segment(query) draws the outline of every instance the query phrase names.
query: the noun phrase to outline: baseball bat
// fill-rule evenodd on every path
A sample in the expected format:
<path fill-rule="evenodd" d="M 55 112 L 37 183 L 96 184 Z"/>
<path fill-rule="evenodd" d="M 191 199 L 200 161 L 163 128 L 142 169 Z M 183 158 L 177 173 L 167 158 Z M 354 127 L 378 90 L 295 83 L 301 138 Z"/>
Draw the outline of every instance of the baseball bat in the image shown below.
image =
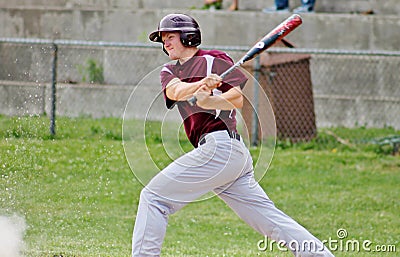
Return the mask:
<path fill-rule="evenodd" d="M 252 59 L 270 47 L 279 40 L 281 40 L 300 25 L 302 24 L 302 20 L 301 16 L 297 14 L 293 14 L 276 27 L 266 35 L 251 48 L 241 59 L 228 69 L 219 76 L 223 79 L 229 74 L 236 68 L 246 62 Z M 192 107 L 197 101 L 195 95 L 187 100 Z"/>

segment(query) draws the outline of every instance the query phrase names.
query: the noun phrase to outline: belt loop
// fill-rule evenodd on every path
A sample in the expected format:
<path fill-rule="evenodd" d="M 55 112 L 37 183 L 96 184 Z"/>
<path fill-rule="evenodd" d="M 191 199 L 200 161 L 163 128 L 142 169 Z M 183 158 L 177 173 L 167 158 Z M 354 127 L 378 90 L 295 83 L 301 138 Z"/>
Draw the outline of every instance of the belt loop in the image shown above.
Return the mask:
<path fill-rule="evenodd" d="M 206 143 L 206 141 L 205 136 L 208 134 L 206 133 L 202 135 L 201 134 L 198 145 L 202 145 Z"/>
<path fill-rule="evenodd" d="M 239 141 L 241 141 L 240 135 L 237 133 L 236 132 L 227 130 L 228 133 L 230 137 Z"/>

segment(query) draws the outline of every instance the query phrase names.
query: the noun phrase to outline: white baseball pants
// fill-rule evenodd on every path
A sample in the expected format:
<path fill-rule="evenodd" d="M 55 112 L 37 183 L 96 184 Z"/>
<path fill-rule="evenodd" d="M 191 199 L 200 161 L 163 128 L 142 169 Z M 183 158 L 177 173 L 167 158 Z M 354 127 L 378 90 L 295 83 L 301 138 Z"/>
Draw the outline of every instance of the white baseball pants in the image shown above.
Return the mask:
<path fill-rule="evenodd" d="M 297 250 L 289 248 L 297 256 L 333 256 L 323 245 L 321 241 L 316 238 L 303 227 L 281 211 L 275 207 L 273 203 L 255 180 L 253 175 L 252 160 L 249 152 L 244 143 L 230 137 L 226 131 L 218 131 L 206 135 L 204 144 L 179 158 L 168 166 L 152 179 L 149 183 L 141 192 L 132 240 L 132 257 L 159 256 L 166 231 L 169 216 L 179 210 L 187 204 L 194 201 L 207 193 L 212 191 L 237 213 L 237 215 L 258 232 L 277 242 L 287 242 L 287 246 L 295 242 L 301 246 L 303 242 L 316 244 L 315 249 L 303 249 L 299 246 Z"/>

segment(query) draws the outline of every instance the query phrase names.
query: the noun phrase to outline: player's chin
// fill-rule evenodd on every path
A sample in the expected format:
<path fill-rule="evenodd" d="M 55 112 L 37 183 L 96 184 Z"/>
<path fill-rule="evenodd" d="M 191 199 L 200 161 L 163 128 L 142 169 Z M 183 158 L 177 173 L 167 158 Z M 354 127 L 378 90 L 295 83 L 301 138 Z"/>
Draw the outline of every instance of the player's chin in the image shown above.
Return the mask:
<path fill-rule="evenodd" d="M 179 59 L 179 58 L 174 50 L 175 49 L 166 49 L 167 52 L 170 59 L 173 60 Z"/>
<path fill-rule="evenodd" d="M 180 58 L 172 52 L 168 52 L 168 55 L 171 60 L 176 60 Z"/>

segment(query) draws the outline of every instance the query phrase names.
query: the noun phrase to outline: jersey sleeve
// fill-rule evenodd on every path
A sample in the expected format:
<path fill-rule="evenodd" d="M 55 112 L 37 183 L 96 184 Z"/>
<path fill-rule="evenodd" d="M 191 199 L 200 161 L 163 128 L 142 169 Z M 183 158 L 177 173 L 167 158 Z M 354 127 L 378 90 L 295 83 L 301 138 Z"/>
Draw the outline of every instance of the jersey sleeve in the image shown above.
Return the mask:
<path fill-rule="evenodd" d="M 171 109 L 175 106 L 176 102 L 177 101 L 172 100 L 166 96 L 166 88 L 168 84 L 172 79 L 177 78 L 173 73 L 170 68 L 167 67 L 169 66 L 164 66 L 161 71 L 160 73 L 160 77 L 162 88 L 163 93 L 167 109 Z"/>

